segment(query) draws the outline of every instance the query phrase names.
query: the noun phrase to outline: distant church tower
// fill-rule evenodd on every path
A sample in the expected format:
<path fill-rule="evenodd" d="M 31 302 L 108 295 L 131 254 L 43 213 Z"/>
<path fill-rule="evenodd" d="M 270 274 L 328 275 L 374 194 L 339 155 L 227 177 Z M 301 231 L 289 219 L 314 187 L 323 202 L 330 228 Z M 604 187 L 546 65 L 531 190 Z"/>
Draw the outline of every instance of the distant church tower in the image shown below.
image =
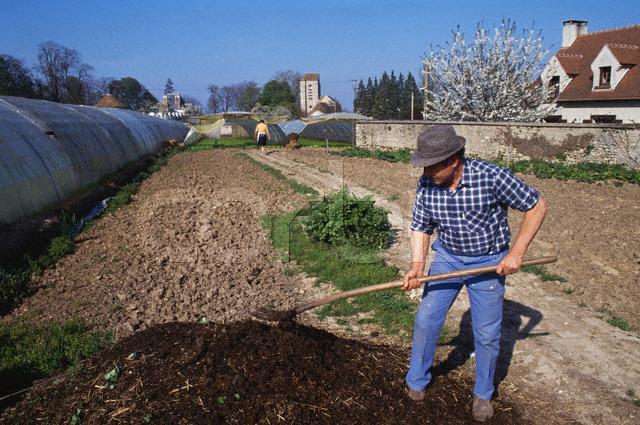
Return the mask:
<path fill-rule="evenodd" d="M 318 102 L 320 97 L 320 83 L 319 74 L 315 73 L 306 73 L 300 82 L 299 89 L 300 109 L 303 115 L 307 116 Z"/>

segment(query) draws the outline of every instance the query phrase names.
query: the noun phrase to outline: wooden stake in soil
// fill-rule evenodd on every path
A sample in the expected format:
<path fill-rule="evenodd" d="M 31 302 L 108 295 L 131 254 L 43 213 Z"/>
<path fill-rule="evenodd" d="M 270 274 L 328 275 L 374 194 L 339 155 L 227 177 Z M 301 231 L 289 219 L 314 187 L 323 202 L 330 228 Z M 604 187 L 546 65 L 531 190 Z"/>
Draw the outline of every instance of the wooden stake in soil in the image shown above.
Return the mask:
<path fill-rule="evenodd" d="M 293 309 L 281 311 L 265 308 L 261 308 L 251 313 L 254 318 L 265 321 L 278 322 L 291 320 L 300 313 L 338 300 L 350 298 L 369 293 L 401 287 L 405 284 L 403 280 L 389 282 L 337 293 L 302 304 L 295 306 Z M 418 279 L 422 283 L 452 278 L 491 273 L 496 272 L 498 264 L 497 265 L 459 270 L 459 271 L 428 276 Z M 521 267 L 527 266 L 553 263 L 557 261 L 557 256 L 550 256 L 529 260 L 523 261 Z"/>

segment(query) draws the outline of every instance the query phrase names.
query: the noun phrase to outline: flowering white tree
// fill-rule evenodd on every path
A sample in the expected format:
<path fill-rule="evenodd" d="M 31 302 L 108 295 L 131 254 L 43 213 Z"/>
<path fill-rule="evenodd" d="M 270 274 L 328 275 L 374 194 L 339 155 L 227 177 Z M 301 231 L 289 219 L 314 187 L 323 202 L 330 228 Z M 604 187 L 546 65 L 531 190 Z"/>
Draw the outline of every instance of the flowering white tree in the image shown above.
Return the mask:
<path fill-rule="evenodd" d="M 503 19 L 498 27 L 493 30 L 493 36 L 478 23 L 475 35 L 475 39 L 468 45 L 459 27 L 453 33 L 453 41 L 444 47 L 439 46 L 423 59 L 425 101 L 424 116 L 427 120 L 513 121 L 539 121 L 551 113 L 551 105 L 543 105 L 545 97 L 542 86 L 536 82 L 543 66 L 547 51 L 543 48 L 541 32 L 536 33 L 532 30 L 523 30 L 519 36 L 516 33 L 516 24 Z"/>

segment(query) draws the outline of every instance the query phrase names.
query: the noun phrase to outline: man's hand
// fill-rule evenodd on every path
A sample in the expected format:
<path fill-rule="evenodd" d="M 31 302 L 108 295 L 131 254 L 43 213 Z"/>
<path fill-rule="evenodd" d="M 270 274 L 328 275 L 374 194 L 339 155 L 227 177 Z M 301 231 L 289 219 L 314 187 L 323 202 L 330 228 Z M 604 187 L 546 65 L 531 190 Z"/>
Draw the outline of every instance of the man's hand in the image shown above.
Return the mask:
<path fill-rule="evenodd" d="M 522 263 L 522 256 L 517 254 L 513 252 L 509 252 L 502 260 L 498 265 L 496 272 L 499 275 L 504 276 L 515 273 L 519 271 Z"/>
<path fill-rule="evenodd" d="M 422 283 L 416 280 L 424 276 L 424 268 L 425 264 L 421 262 L 414 262 L 411 266 L 410 270 L 405 273 L 404 278 L 404 284 L 402 288 L 405 291 L 414 289 L 420 287 Z"/>
<path fill-rule="evenodd" d="M 496 273 L 503 276 L 518 272 L 521 266 L 523 257 L 527 250 L 529 245 L 535 236 L 543 221 L 547 211 L 546 202 L 541 196 L 536 205 L 524 214 L 523 221 L 516 239 L 509 253 L 502 259 L 497 268 Z"/>

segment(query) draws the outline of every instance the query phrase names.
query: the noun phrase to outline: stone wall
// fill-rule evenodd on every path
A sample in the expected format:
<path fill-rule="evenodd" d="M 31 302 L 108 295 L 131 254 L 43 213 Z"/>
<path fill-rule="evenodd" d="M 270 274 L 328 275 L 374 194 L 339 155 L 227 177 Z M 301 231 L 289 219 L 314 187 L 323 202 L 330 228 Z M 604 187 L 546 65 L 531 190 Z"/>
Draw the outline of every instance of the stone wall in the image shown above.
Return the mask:
<path fill-rule="evenodd" d="M 598 162 L 612 164 L 620 164 L 640 170 L 640 126 L 620 124 L 614 125 L 572 124 L 501 123 L 451 122 L 441 124 L 451 124 L 458 134 L 467 139 L 467 153 L 480 158 L 505 160 L 538 159 L 550 161 L 561 159 L 569 163 L 584 162 Z M 355 146 L 370 149 L 414 149 L 418 134 L 425 128 L 438 123 L 422 121 L 361 121 L 356 123 L 355 134 Z"/>

